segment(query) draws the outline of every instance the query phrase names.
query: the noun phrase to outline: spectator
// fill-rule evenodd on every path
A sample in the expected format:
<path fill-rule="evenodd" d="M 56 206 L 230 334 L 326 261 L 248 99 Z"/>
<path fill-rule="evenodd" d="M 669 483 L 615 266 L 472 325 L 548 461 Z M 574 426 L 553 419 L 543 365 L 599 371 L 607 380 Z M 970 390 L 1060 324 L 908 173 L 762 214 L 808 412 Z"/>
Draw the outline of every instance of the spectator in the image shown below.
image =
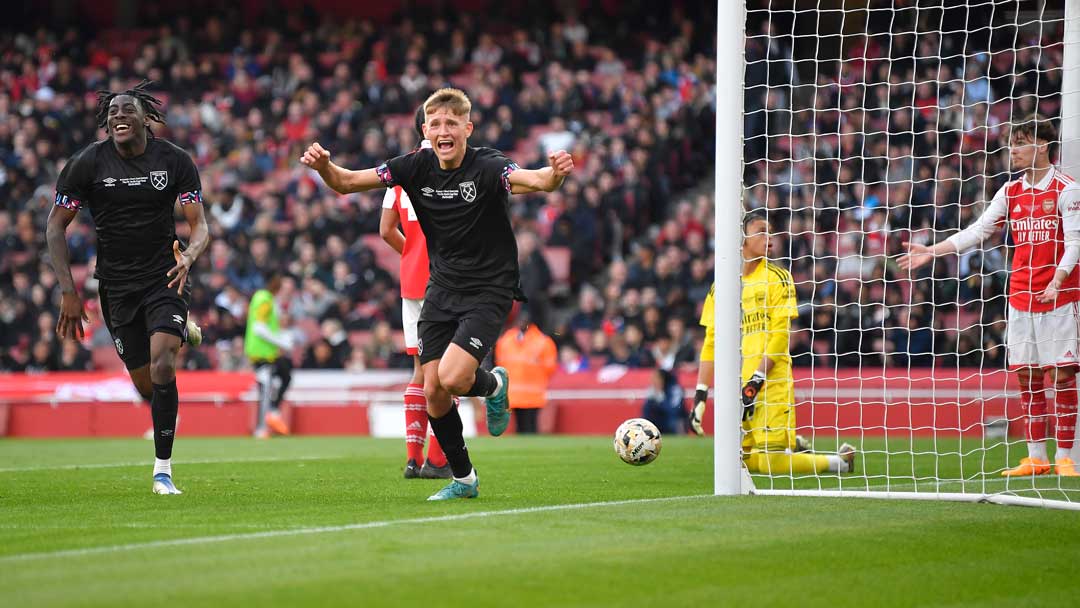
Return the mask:
<path fill-rule="evenodd" d="M 509 400 L 514 413 L 516 432 L 520 434 L 534 434 L 538 432 L 538 422 L 539 410 L 546 406 L 548 383 L 558 367 L 557 350 L 554 341 L 532 323 L 528 307 L 519 309 L 515 327 L 505 332 L 496 343 L 494 357 L 496 364 L 506 368 L 513 380 L 510 386 Z"/>
<path fill-rule="evenodd" d="M 656 369 L 653 374 L 652 386 L 643 407 L 642 416 L 655 424 L 662 434 L 685 434 L 686 430 L 684 425 L 687 418 L 687 414 L 684 403 L 684 390 L 679 384 L 676 377 L 670 370 Z"/>

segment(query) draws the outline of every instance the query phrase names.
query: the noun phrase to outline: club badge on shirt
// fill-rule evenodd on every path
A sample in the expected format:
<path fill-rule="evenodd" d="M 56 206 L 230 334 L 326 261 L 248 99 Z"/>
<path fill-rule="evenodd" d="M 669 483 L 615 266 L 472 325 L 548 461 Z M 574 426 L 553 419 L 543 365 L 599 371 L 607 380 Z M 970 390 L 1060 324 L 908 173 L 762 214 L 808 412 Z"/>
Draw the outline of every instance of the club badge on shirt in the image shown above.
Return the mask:
<path fill-rule="evenodd" d="M 150 180 L 153 187 L 158 190 L 163 190 L 167 187 L 168 180 L 167 171 L 150 171 Z"/>
<path fill-rule="evenodd" d="M 476 199 L 477 193 L 476 187 L 474 181 L 467 181 L 459 184 L 459 191 L 466 202 L 472 202 Z"/>

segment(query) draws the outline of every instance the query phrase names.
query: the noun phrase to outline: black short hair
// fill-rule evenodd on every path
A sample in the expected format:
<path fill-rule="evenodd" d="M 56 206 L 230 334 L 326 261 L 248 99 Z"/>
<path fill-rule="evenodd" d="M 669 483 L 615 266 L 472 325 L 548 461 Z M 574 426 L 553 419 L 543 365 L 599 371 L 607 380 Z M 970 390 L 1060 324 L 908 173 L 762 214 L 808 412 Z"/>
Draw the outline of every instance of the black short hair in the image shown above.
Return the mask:
<path fill-rule="evenodd" d="M 768 224 L 769 222 L 767 212 L 764 208 L 755 208 L 745 213 L 742 222 L 742 227 L 744 234 L 750 225 L 754 222 L 759 220 L 764 221 Z"/>
<path fill-rule="evenodd" d="M 160 107 L 162 102 L 148 93 L 147 88 L 154 82 L 144 79 L 135 87 L 119 92 L 104 90 L 97 91 L 98 104 L 97 119 L 99 128 L 106 128 L 107 122 L 109 105 L 114 98 L 123 95 L 131 96 L 139 102 L 147 117 L 154 121 L 165 125 L 164 112 Z"/>

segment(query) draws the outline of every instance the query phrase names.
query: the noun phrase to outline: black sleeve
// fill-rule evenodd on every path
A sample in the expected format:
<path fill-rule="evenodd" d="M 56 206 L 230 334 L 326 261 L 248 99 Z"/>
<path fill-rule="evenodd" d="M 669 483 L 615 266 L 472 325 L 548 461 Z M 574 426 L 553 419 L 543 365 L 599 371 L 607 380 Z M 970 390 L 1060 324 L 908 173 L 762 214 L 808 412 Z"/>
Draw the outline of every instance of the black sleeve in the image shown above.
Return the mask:
<path fill-rule="evenodd" d="M 202 203 L 201 182 L 198 170 L 190 155 L 177 147 L 176 174 L 176 181 L 179 201 L 181 205 L 193 203 Z"/>
<path fill-rule="evenodd" d="M 395 186 L 405 186 L 413 181 L 419 156 L 415 151 L 396 157 L 385 162 L 376 168 L 376 172 L 380 179 L 387 188 L 391 188 Z"/>
<path fill-rule="evenodd" d="M 76 154 L 66 163 L 57 180 L 56 188 L 55 205 L 69 209 L 78 210 L 88 202 L 94 178 L 94 167 L 95 145 L 90 145 Z"/>
<path fill-rule="evenodd" d="M 485 192 L 487 188 L 502 189 L 509 193 L 511 189 L 509 178 L 511 173 L 520 167 L 502 153 L 496 150 L 488 148 L 478 148 L 477 153 L 477 159 L 482 169 Z"/>

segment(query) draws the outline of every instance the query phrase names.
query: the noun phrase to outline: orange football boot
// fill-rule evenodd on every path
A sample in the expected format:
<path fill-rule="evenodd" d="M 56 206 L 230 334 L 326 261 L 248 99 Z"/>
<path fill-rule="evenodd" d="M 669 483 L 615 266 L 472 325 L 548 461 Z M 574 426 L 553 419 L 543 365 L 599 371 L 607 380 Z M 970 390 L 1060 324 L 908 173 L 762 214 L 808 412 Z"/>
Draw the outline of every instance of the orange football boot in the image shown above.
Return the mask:
<path fill-rule="evenodd" d="M 1064 458 L 1055 460 L 1055 469 L 1058 476 L 1063 477 L 1080 477 L 1080 473 L 1077 472 L 1076 467 L 1076 463 L 1070 458 Z"/>
<path fill-rule="evenodd" d="M 1017 476 L 1022 476 L 1043 475 L 1050 472 L 1051 466 L 1048 460 L 1037 459 L 1027 457 L 1020 460 L 1019 466 L 1002 472 L 1002 476 L 1008 477 Z"/>
<path fill-rule="evenodd" d="M 276 434 L 286 436 L 290 434 L 290 430 L 280 413 L 273 411 L 266 413 L 265 421 L 267 426 Z"/>

